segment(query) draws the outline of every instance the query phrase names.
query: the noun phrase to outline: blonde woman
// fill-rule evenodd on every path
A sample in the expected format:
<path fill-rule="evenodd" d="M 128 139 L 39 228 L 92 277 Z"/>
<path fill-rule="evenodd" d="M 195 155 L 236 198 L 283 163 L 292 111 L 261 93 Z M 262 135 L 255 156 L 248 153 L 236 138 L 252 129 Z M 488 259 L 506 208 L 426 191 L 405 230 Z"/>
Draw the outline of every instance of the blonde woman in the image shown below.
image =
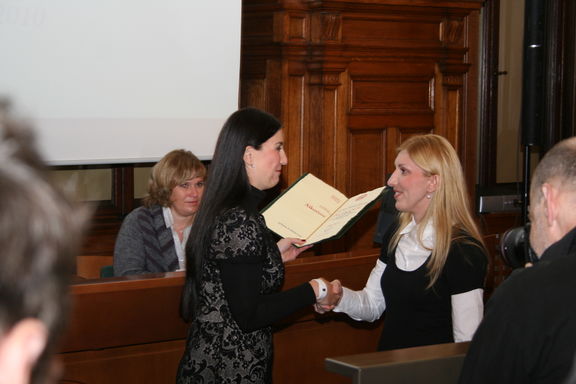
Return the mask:
<path fill-rule="evenodd" d="M 153 167 L 148 184 L 148 193 L 143 200 L 143 206 L 137 208 L 127 215 L 123 222 L 115 243 L 114 258 L 114 272 L 116 276 L 168 272 L 185 269 L 185 246 L 203 195 L 206 170 L 201 161 L 188 150 L 178 149 L 168 153 Z"/>
<path fill-rule="evenodd" d="M 393 189 L 396 208 L 399 212 L 396 222 L 385 235 L 381 255 L 370 275 L 364 290 L 354 291 L 344 287 L 342 298 L 334 311 L 347 313 L 354 320 L 375 321 L 385 313 L 385 320 L 378 350 L 384 350 L 470 340 L 482 318 L 483 310 L 483 289 L 487 264 L 486 251 L 478 229 L 472 217 L 461 164 L 455 151 L 448 141 L 441 136 L 430 134 L 410 138 L 399 146 L 395 163 L 395 170 L 388 181 L 388 186 Z"/>

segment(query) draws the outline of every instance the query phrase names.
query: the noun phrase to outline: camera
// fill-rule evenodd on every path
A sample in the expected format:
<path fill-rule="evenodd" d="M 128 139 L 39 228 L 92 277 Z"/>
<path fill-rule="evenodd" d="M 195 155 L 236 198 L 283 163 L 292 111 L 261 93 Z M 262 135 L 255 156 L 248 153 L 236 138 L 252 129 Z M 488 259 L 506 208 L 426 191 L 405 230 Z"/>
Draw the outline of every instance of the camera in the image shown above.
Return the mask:
<path fill-rule="evenodd" d="M 514 269 L 518 268 L 522 268 L 528 263 L 535 264 L 538 260 L 538 258 L 530 245 L 529 239 L 530 227 L 529 223 L 521 227 L 518 227 L 507 230 L 502 236 L 500 244 L 500 253 L 505 264 Z"/>

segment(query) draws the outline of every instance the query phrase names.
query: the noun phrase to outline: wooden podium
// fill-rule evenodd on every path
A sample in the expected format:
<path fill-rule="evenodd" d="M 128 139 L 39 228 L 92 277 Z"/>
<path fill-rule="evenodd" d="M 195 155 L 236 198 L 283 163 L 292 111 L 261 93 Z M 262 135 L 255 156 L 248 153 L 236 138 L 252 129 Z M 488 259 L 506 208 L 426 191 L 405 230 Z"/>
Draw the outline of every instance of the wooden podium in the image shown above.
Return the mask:
<path fill-rule="evenodd" d="M 409 383 L 414 384 L 448 384 L 457 383 L 464 358 L 470 343 L 452 343 L 419 347 L 353 355 L 326 359 L 326 370 L 352 378 L 352 384 L 378 384 L 384 382 L 391 384 Z"/>

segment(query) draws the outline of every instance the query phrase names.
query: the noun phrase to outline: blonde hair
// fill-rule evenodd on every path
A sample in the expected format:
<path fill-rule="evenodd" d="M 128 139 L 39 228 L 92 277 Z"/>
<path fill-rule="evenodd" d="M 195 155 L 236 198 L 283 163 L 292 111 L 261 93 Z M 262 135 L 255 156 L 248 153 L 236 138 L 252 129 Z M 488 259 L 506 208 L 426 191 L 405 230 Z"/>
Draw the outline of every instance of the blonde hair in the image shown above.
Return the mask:
<path fill-rule="evenodd" d="M 437 175 L 439 179 L 437 189 L 432 195 L 427 211 L 418 226 L 417 233 L 421 245 L 424 228 L 431 220 L 435 228 L 435 245 L 427 265 L 430 280 L 428 288 L 432 287 L 439 277 L 445 264 L 452 242 L 470 236 L 478 242 L 472 243 L 485 249 L 480 232 L 471 214 L 469 198 L 460 161 L 452 145 L 444 137 L 434 134 L 410 137 L 397 148 L 397 153 L 405 150 L 414 163 L 422 169 L 425 175 L 430 176 Z M 393 236 L 388 248 L 390 253 L 397 245 L 401 236 L 401 230 L 412 221 L 412 213 L 402 211 L 398 229 Z"/>
<path fill-rule="evenodd" d="M 205 177 L 206 171 L 205 167 L 202 163 L 192 152 L 182 149 L 172 151 L 167 154 L 157 163 L 153 167 L 148 183 L 148 194 L 143 199 L 143 204 L 148 207 L 155 205 L 160 205 L 164 207 L 169 207 L 171 203 L 170 199 L 173 188 L 189 179 L 197 177 Z"/>

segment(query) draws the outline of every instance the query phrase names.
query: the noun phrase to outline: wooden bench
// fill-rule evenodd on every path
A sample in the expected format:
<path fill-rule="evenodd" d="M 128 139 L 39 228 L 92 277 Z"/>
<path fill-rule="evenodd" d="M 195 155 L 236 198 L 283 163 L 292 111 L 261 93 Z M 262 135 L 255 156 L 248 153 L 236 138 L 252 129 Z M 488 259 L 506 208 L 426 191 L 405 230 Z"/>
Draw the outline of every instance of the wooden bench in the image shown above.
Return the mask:
<path fill-rule="evenodd" d="M 179 317 L 180 294 L 185 277 L 183 271 L 164 274 L 80 281 L 71 287 L 73 304 L 70 322 L 58 355 L 64 367 L 63 383 L 111 384 L 118 383 L 171 383 L 175 381 L 176 370 L 185 346 L 187 326 Z M 274 340 L 275 354 L 273 375 L 275 384 L 290 384 L 347 383 L 347 378 L 325 371 L 324 360 L 328 356 L 353 354 L 375 351 L 382 323 L 356 322 L 341 314 L 318 315 L 310 308 L 306 308 L 277 325 Z M 330 279 L 339 278 L 348 286 L 354 289 L 362 289 L 379 253 L 373 251 L 362 254 L 339 254 L 304 257 L 287 264 L 284 288 L 289 288 L 320 276 Z"/>

